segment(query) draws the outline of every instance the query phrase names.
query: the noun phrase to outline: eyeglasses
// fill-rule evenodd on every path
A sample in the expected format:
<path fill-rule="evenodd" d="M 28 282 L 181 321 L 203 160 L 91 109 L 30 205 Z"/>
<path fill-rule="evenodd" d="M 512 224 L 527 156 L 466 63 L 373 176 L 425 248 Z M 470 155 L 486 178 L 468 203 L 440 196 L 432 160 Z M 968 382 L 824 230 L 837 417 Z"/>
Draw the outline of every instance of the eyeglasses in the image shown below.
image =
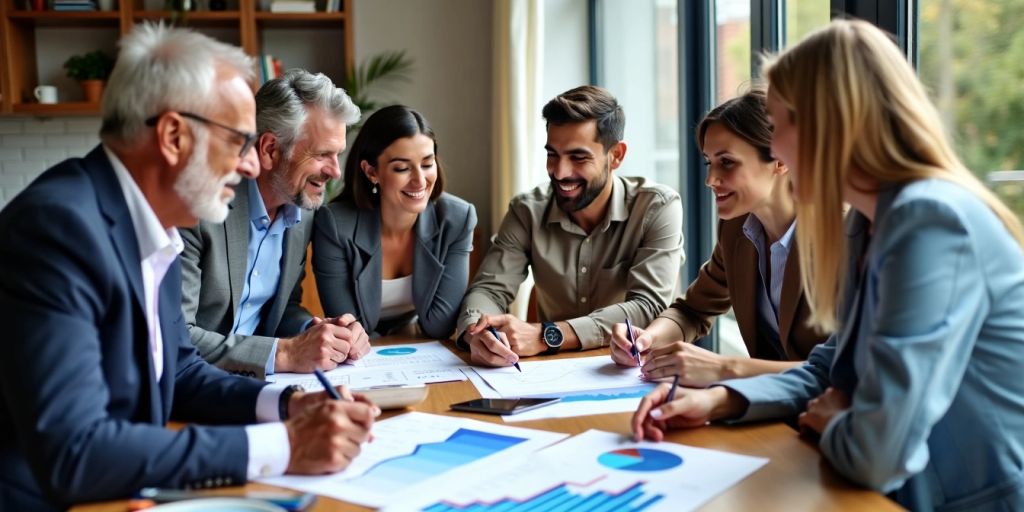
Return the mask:
<path fill-rule="evenodd" d="M 258 134 L 250 132 L 246 132 L 189 112 L 178 112 L 180 116 L 224 129 L 242 138 L 244 141 L 239 153 L 239 158 L 244 158 L 247 153 L 251 150 L 258 138 Z M 162 114 L 151 117 L 145 120 L 146 126 L 155 126 L 158 120 Z"/>

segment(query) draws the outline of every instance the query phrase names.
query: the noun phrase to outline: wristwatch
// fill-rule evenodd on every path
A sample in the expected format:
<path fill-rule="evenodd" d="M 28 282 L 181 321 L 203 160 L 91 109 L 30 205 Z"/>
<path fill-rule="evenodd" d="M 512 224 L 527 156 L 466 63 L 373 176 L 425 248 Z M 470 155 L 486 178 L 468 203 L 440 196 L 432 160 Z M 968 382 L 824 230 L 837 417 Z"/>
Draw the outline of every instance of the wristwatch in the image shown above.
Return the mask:
<path fill-rule="evenodd" d="M 279 396 L 278 411 L 280 420 L 283 421 L 289 419 L 288 409 L 289 401 L 294 393 L 304 391 L 304 387 L 297 385 L 290 385 L 284 388 Z"/>
<path fill-rule="evenodd" d="M 558 353 L 563 343 L 564 339 L 563 334 L 558 326 L 552 322 L 542 322 L 542 339 L 548 348 L 545 352 L 545 354 L 549 355 Z"/>

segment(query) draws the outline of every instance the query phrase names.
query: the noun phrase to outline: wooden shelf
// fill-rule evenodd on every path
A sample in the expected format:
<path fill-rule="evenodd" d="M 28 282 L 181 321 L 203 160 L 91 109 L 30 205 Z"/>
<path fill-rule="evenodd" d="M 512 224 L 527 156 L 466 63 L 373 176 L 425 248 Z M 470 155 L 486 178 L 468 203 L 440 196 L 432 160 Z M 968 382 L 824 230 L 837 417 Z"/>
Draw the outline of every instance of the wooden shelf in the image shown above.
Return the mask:
<path fill-rule="evenodd" d="M 228 26 L 237 27 L 239 22 L 240 15 L 240 11 L 190 11 L 184 14 L 183 20 L 179 20 L 178 24 L 186 27 L 193 26 Z M 173 15 L 168 11 L 135 11 L 132 16 L 136 21 L 149 20 L 171 20 Z"/>
<path fill-rule="evenodd" d="M 25 103 L 12 105 L 14 113 L 39 116 L 87 115 L 98 115 L 100 112 L 100 103 L 74 102 L 65 102 L 53 104 Z"/>
<path fill-rule="evenodd" d="M 67 26 L 90 27 L 117 27 L 120 20 L 120 15 L 118 11 L 57 12 L 52 11 L 12 11 L 8 15 L 12 23 L 21 25 L 42 26 Z"/>
<path fill-rule="evenodd" d="M 261 27 L 340 27 L 345 18 L 345 12 L 288 13 L 257 11 L 255 14 L 256 23 Z"/>

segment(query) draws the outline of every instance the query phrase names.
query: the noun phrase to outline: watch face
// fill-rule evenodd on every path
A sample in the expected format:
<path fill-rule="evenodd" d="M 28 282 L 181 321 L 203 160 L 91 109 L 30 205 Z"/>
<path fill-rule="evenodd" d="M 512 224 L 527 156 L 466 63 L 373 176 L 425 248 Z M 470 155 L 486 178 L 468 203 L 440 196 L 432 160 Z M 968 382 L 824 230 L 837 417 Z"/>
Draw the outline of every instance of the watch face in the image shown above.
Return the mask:
<path fill-rule="evenodd" d="M 557 327 L 553 326 L 549 326 L 544 329 L 543 337 L 546 344 L 551 347 L 560 347 L 563 341 L 563 337 L 561 331 Z"/>

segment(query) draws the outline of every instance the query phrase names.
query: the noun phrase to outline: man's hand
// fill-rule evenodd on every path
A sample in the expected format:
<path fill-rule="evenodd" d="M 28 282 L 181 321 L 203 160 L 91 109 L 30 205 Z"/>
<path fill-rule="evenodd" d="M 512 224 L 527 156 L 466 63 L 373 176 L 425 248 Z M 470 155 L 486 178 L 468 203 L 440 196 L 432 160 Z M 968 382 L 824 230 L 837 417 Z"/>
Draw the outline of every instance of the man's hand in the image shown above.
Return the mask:
<path fill-rule="evenodd" d="M 849 408 L 851 404 L 849 396 L 844 392 L 830 386 L 818 397 L 809 401 L 805 412 L 800 414 L 798 418 L 798 424 L 802 433 L 813 433 L 820 436 L 834 416 Z"/>
<path fill-rule="evenodd" d="M 487 324 L 483 324 L 479 321 L 466 332 L 475 333 L 489 325 L 505 335 L 511 350 L 519 356 L 531 356 L 539 354 L 547 350 L 547 345 L 542 341 L 541 336 L 542 329 L 540 324 L 533 324 L 525 322 L 510 314 L 490 316 L 484 315 L 481 319 L 487 318 Z"/>
<path fill-rule="evenodd" d="M 336 472 L 346 468 L 360 451 L 360 445 L 369 438 L 374 419 L 379 413 L 379 409 L 365 402 L 355 402 L 340 400 L 320 400 L 319 402 L 305 409 L 284 423 L 288 434 L 290 447 L 290 458 L 286 472 L 290 474 L 322 474 Z"/>
<path fill-rule="evenodd" d="M 275 372 L 289 372 L 310 373 L 316 368 L 327 370 L 333 369 L 346 360 L 351 349 L 351 345 L 348 340 L 351 336 L 351 332 L 348 328 L 322 321 L 318 322 L 314 318 L 314 323 L 305 331 L 297 336 L 290 338 L 280 338 L 275 356 Z"/>
<path fill-rule="evenodd" d="M 368 354 L 371 348 L 369 337 L 362 325 L 357 320 L 355 316 L 351 314 L 346 314 L 332 319 L 320 320 L 314 316 L 314 325 L 320 321 L 324 321 L 335 324 L 340 327 L 348 329 L 350 335 L 347 340 L 351 346 L 347 355 L 347 359 L 354 360 L 358 360 Z"/>
<path fill-rule="evenodd" d="M 616 364 L 627 367 L 634 367 L 638 365 L 637 358 L 640 357 L 642 362 L 644 356 L 653 343 L 653 337 L 645 330 L 634 326 L 633 331 L 636 347 L 639 352 L 638 356 L 634 357 L 631 351 L 632 347 L 627 335 L 626 323 L 618 323 L 613 326 L 609 339 L 611 350 L 611 357 Z"/>
<path fill-rule="evenodd" d="M 678 341 L 655 347 L 654 346 L 641 369 L 645 377 L 651 379 L 668 378 L 678 375 L 680 384 L 689 387 L 704 387 L 708 385 L 731 377 L 730 370 L 732 359 L 682 341 Z"/>
<path fill-rule="evenodd" d="M 486 366 L 510 366 L 519 361 L 519 356 L 509 348 L 509 341 L 506 335 L 499 331 L 497 339 L 488 327 L 493 325 L 489 322 L 494 318 L 483 314 L 477 322 L 466 330 L 464 338 L 470 346 L 471 360 L 474 364 Z"/>

